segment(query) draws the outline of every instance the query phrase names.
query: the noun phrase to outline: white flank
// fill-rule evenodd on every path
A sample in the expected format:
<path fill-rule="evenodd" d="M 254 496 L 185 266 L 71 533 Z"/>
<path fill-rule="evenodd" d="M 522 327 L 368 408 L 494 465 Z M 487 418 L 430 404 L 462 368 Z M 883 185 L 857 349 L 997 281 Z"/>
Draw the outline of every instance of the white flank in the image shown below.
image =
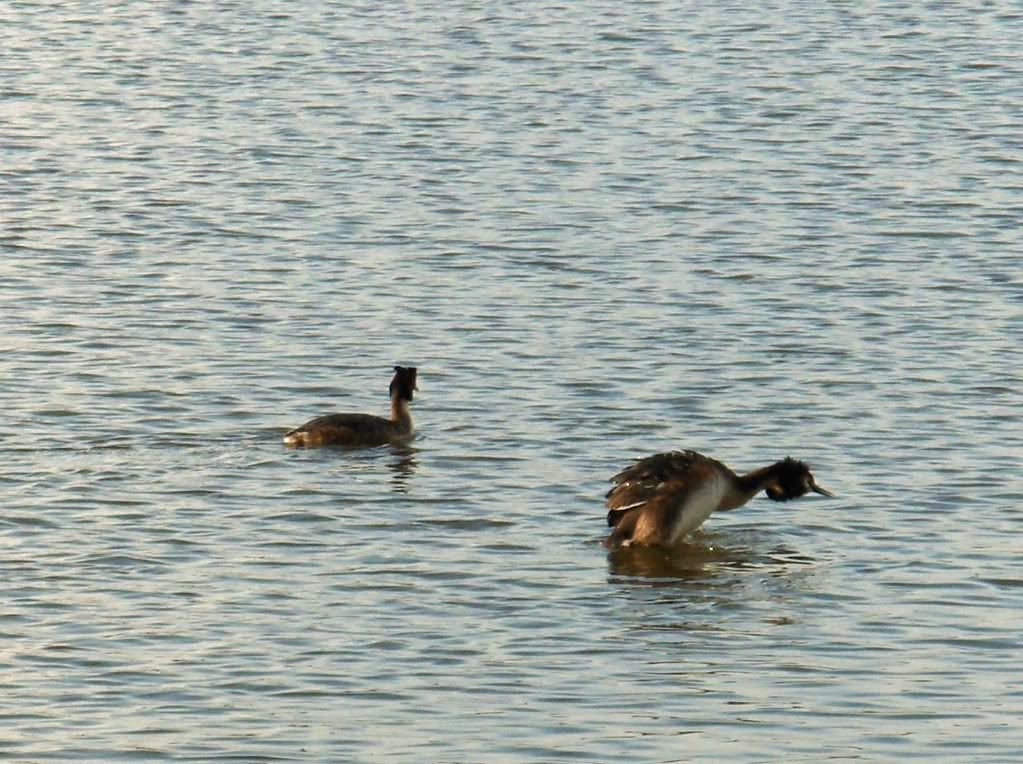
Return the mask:
<path fill-rule="evenodd" d="M 715 477 L 692 492 L 679 511 L 672 529 L 668 544 L 675 544 L 682 540 L 686 535 L 695 530 L 718 508 L 728 489 L 728 484 L 720 475 Z"/>

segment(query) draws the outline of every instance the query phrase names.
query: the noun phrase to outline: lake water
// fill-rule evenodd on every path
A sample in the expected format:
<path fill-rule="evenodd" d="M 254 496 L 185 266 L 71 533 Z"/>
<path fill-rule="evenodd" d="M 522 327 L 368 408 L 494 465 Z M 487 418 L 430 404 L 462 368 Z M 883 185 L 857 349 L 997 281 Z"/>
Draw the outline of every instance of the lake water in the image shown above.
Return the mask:
<path fill-rule="evenodd" d="M 0 755 L 25 760 L 607 761 L 897 759 L 1005 761 L 1022 758 L 1023 452 L 1020 345 L 1023 334 L 1023 16 L 1017 4 L 820 4 L 526 3 L 8 3 L 0 68 L 0 398 L 5 465 L 0 480 Z M 711 520 L 684 550 L 607 558 L 602 500 L 609 476 L 640 455 L 687 446 L 746 470 L 791 455 L 808 460 L 837 499 L 764 500 Z M 283 431 L 332 409 L 384 413 L 392 365 L 418 365 L 417 440 L 407 449 L 287 451 Z"/>

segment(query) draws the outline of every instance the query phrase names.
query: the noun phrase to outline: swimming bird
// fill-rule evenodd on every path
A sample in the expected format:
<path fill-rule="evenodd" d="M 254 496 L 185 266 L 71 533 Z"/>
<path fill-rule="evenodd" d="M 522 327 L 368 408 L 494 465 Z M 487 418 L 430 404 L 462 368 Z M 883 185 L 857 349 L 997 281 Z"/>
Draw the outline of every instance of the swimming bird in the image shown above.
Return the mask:
<path fill-rule="evenodd" d="M 390 384 L 391 409 L 389 418 L 359 413 L 335 413 L 316 418 L 285 434 L 284 444 L 291 447 L 315 447 L 327 445 L 336 445 L 352 447 L 366 447 L 405 442 L 411 439 L 415 433 L 409 405 L 417 388 L 417 369 L 413 367 L 394 366 L 395 374 Z"/>
<path fill-rule="evenodd" d="M 805 463 L 788 457 L 771 465 L 740 475 L 719 461 L 690 450 L 657 454 L 641 459 L 612 477 L 613 486 L 606 496 L 607 523 L 613 529 L 605 544 L 610 548 L 639 544 L 672 546 L 696 529 L 714 512 L 735 509 L 745 504 L 763 489 L 772 500 L 784 502 L 812 491 L 828 497 L 835 496 L 819 486 Z"/>

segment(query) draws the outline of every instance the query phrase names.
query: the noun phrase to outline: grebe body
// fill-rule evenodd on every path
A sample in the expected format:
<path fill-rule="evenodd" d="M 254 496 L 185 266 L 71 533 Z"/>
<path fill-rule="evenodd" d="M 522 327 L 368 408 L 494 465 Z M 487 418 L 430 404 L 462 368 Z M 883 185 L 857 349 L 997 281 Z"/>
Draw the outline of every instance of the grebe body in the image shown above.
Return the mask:
<path fill-rule="evenodd" d="M 723 463 L 693 451 L 674 451 L 644 458 L 612 477 L 613 486 L 606 496 L 607 521 L 612 531 L 605 544 L 612 548 L 637 544 L 673 546 L 699 527 L 714 512 L 735 509 L 745 504 L 763 489 L 773 501 L 787 501 L 812 491 L 829 497 L 833 495 L 818 485 L 805 463 L 789 458 L 742 475 L 737 474 Z"/>
<path fill-rule="evenodd" d="M 285 434 L 284 444 L 291 447 L 315 447 L 333 445 L 352 447 L 367 447 L 406 442 L 414 436 L 415 432 L 410 411 L 410 403 L 417 388 L 417 368 L 396 366 L 394 376 L 390 384 L 391 409 L 389 418 L 361 413 L 335 413 L 316 418 Z"/>

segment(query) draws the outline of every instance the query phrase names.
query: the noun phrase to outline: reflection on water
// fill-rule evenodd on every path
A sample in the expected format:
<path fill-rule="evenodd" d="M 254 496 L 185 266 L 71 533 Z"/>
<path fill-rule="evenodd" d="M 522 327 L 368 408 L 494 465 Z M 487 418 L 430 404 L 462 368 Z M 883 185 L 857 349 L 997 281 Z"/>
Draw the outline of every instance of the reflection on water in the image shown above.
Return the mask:
<path fill-rule="evenodd" d="M 723 568 L 741 568 L 752 564 L 753 552 L 748 547 L 738 546 L 733 547 L 714 545 L 696 535 L 683 543 L 672 548 L 640 545 L 616 548 L 608 553 L 609 567 L 612 575 L 652 579 L 646 583 L 657 585 L 656 579 L 666 579 L 664 585 L 670 585 L 672 579 L 704 579 L 716 577 Z"/>
<path fill-rule="evenodd" d="M 681 644 L 691 660 L 692 649 L 705 649 L 719 641 L 732 641 L 737 637 L 734 628 L 737 619 L 743 623 L 743 640 L 761 631 L 762 627 L 796 626 L 804 616 L 799 604 L 806 595 L 828 597 L 826 588 L 815 572 L 815 560 L 782 544 L 778 539 L 747 535 L 721 543 L 721 534 L 697 534 L 675 548 L 631 547 L 614 550 L 608 554 L 609 579 L 625 606 L 619 620 L 631 639 L 641 639 L 648 650 L 669 644 L 672 651 Z"/>
<path fill-rule="evenodd" d="M 813 563 L 814 559 L 782 545 L 766 551 L 757 551 L 756 546 L 734 544 L 724 545 L 716 542 L 716 537 L 698 533 L 675 547 L 628 546 L 611 550 L 608 554 L 608 562 L 611 575 L 643 579 L 645 583 L 652 585 L 671 585 L 672 581 L 685 580 L 712 579 L 725 573 L 745 570 L 782 568 L 795 564 Z"/>
<path fill-rule="evenodd" d="M 393 472 L 391 482 L 393 490 L 400 493 L 409 493 L 409 480 L 419 467 L 415 455 L 418 450 L 409 444 L 392 445 L 390 451 L 392 458 L 387 465 Z"/>

